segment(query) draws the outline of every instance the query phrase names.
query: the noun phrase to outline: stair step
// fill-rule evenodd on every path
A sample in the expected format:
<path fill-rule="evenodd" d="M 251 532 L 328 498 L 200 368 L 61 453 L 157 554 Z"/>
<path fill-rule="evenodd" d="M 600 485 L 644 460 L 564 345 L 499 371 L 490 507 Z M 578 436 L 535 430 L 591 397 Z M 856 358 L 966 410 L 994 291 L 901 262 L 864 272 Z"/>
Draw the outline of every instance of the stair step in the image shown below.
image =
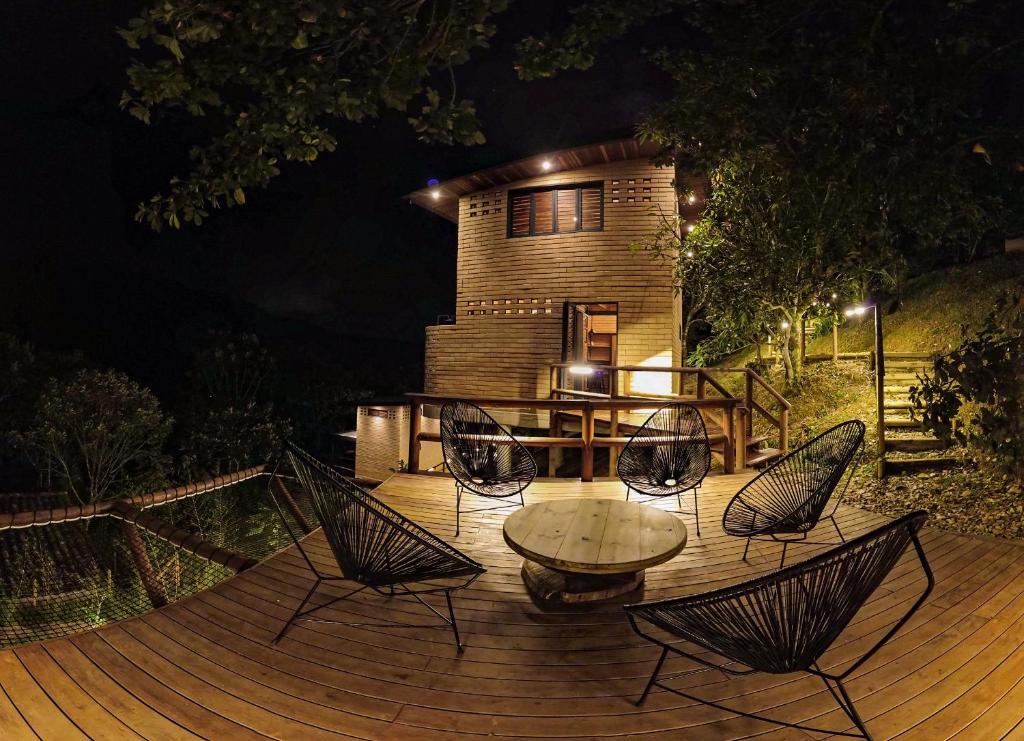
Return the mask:
<path fill-rule="evenodd" d="M 909 417 L 884 417 L 884 423 L 886 427 L 908 429 L 919 429 L 923 426 L 919 420 L 915 420 Z"/>
<path fill-rule="evenodd" d="M 907 437 L 887 439 L 885 445 L 887 451 L 912 452 L 922 452 L 948 449 L 949 445 L 946 442 L 930 436 L 916 436 L 914 437 Z"/>
<path fill-rule="evenodd" d="M 747 460 L 747 466 L 754 467 L 772 462 L 783 455 L 781 450 L 773 448 L 762 448 L 752 455 L 748 455 Z"/>
<path fill-rule="evenodd" d="M 899 400 L 891 400 L 886 399 L 884 403 L 884 409 L 908 410 L 920 408 L 916 405 L 909 401 Z"/>
<path fill-rule="evenodd" d="M 751 437 L 747 438 L 747 449 L 759 449 L 760 444 L 768 440 L 768 435 L 758 435 Z"/>
<path fill-rule="evenodd" d="M 908 394 L 911 384 L 903 385 L 892 384 L 886 383 L 883 388 L 885 395 L 899 395 L 904 396 Z"/>
<path fill-rule="evenodd" d="M 930 456 L 926 457 L 897 459 L 886 459 L 885 468 L 888 473 L 912 472 L 924 470 L 943 469 L 960 465 L 960 459 L 950 456 Z"/>

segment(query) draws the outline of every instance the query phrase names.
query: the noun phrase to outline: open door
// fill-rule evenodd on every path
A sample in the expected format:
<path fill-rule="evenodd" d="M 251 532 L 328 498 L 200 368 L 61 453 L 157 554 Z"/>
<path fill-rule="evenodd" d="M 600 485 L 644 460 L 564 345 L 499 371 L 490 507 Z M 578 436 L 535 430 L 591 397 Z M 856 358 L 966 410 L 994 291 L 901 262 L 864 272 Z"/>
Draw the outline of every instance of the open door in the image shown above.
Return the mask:
<path fill-rule="evenodd" d="M 614 302 L 567 303 L 563 311 L 563 342 L 562 361 L 576 365 L 589 367 L 615 365 L 617 361 L 618 304 Z M 583 390 L 607 393 L 607 373 L 596 368 L 592 373 L 579 377 L 573 386 Z"/>

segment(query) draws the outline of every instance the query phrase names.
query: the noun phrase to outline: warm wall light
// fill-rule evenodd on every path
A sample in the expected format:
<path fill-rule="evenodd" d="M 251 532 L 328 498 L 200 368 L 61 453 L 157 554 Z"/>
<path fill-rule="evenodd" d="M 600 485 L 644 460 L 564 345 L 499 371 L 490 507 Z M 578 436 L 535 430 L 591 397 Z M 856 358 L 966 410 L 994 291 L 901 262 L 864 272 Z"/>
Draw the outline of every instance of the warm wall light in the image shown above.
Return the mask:
<path fill-rule="evenodd" d="M 431 191 L 431 197 L 435 200 L 439 199 L 440 195 L 440 191 L 435 189 Z"/>
<path fill-rule="evenodd" d="M 588 365 L 573 365 L 568 368 L 569 373 L 574 375 L 591 376 L 594 372 L 594 368 Z"/>
<path fill-rule="evenodd" d="M 549 171 L 552 167 L 552 161 L 546 159 L 542 161 L 541 166 L 544 171 Z"/>

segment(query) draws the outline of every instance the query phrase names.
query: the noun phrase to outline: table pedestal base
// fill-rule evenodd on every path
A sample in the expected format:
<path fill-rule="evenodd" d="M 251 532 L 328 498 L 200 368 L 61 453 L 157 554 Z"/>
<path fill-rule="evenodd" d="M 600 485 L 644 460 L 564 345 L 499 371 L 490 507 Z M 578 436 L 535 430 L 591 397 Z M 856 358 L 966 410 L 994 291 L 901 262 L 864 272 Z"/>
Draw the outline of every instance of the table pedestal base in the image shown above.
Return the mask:
<path fill-rule="evenodd" d="M 644 570 L 620 574 L 584 574 L 561 571 L 549 568 L 535 562 L 524 560 L 522 568 L 522 577 L 529 591 L 538 598 L 545 600 L 555 600 L 567 603 L 581 603 L 605 600 L 633 592 L 644 584 Z"/>

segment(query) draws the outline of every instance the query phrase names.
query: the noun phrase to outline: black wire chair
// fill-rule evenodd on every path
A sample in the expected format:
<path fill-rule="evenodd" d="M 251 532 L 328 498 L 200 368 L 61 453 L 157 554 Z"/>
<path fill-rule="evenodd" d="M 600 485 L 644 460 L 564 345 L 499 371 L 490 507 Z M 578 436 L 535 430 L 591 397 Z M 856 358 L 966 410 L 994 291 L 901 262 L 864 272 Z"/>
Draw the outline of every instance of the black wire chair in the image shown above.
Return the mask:
<path fill-rule="evenodd" d="M 681 513 L 695 515 L 696 531 L 700 536 L 699 517 L 697 502 L 698 489 L 711 467 L 711 448 L 703 418 L 695 407 L 684 403 L 670 403 L 653 413 L 634 434 L 622 450 L 617 463 L 617 474 L 627 487 L 626 496 L 628 501 L 631 490 L 643 495 L 655 497 L 676 496 Z M 694 504 L 693 513 L 681 511 L 681 493 L 692 489 Z"/>
<path fill-rule="evenodd" d="M 831 521 L 842 542 L 844 537 L 835 518 L 835 513 L 848 488 L 863 452 L 865 425 L 861 420 L 851 420 L 834 426 L 768 467 L 745 485 L 728 504 L 723 515 L 723 530 L 730 535 L 748 538 L 742 558 L 746 560 L 751 540 L 758 539 L 783 543 L 780 568 L 784 565 L 789 542 L 824 545 L 806 540 L 808 534 L 823 518 Z M 836 498 L 832 495 L 847 473 L 843 488 Z M 828 514 L 824 512 L 832 500 Z"/>
<path fill-rule="evenodd" d="M 911 618 L 931 592 L 935 580 L 918 536 L 928 512 L 917 511 L 806 561 L 738 585 L 698 595 L 625 606 L 630 625 L 638 635 L 662 648 L 661 655 L 637 705 L 642 704 L 654 686 L 721 710 L 783 726 L 843 736 L 871 738 L 843 682 L 890 640 Z M 801 671 L 819 677 L 858 732 L 829 730 L 779 720 L 728 707 L 668 686 L 664 682 L 715 669 L 729 677 L 761 673 L 781 674 Z M 902 557 L 912 543 L 928 584 L 914 604 L 870 649 L 842 671 L 826 671 L 820 667 L 821 658 Z M 724 664 L 710 661 L 646 633 L 637 624 L 641 619 L 678 639 L 684 639 L 727 660 Z M 703 665 L 697 669 L 659 676 L 669 651 Z"/>
<path fill-rule="evenodd" d="M 341 572 L 341 576 L 322 573 L 308 554 L 285 512 L 295 513 L 294 501 L 279 501 L 290 497 L 286 490 L 278 493 L 271 487 L 271 495 L 286 528 L 315 577 L 316 581 L 272 642 L 277 643 L 297 619 L 359 627 L 451 628 L 458 651 L 463 651 L 451 597 L 452 592 L 469 586 L 487 569 L 483 566 L 388 506 L 301 449 L 289 444 L 287 457 L 310 502 Z M 313 613 L 367 589 L 386 597 L 412 597 L 440 619 L 442 624 L 405 624 L 392 621 L 380 623 L 348 622 L 307 617 Z M 304 609 L 322 582 L 347 581 L 356 582 L 357 587 L 325 603 Z M 444 594 L 447 606 L 447 617 L 421 598 L 427 594 Z"/>
<path fill-rule="evenodd" d="M 518 506 L 524 506 L 523 491 L 537 475 L 537 465 L 531 453 L 509 432 L 481 408 L 469 402 L 452 400 L 442 406 L 440 417 L 442 450 L 445 462 L 456 482 L 456 537 L 460 532 L 461 498 L 465 492 L 494 499 L 503 499 L 519 496 Z M 467 511 L 476 512 L 502 509 L 511 505 L 505 504 Z"/>

